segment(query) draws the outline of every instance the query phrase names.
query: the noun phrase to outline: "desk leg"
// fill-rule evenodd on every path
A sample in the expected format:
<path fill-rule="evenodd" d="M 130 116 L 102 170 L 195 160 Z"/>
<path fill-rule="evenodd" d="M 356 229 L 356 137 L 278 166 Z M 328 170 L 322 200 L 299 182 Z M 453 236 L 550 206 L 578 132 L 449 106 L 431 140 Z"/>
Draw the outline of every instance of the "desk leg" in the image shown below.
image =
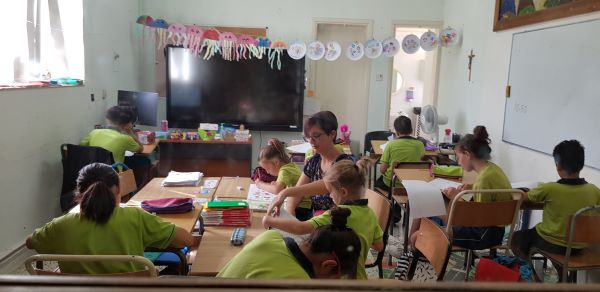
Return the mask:
<path fill-rule="evenodd" d="M 409 237 L 408 239 L 409 233 L 410 224 L 409 220 L 410 212 L 409 204 L 406 204 L 405 211 L 405 213 L 403 217 L 404 225 L 405 223 L 404 230 L 404 242 L 403 249 L 404 247 L 404 252 L 408 251 L 408 249 Z"/>

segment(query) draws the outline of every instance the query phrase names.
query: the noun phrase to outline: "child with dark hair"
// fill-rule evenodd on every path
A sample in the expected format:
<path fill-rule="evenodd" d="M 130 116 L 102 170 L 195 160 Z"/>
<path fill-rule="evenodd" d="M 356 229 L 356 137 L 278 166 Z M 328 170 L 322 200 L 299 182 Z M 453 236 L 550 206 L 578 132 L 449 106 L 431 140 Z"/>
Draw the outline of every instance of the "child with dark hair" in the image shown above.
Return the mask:
<path fill-rule="evenodd" d="M 600 190 L 595 185 L 586 182 L 584 178 L 580 178 L 580 172 L 584 165 L 584 147 L 576 140 L 565 140 L 556 145 L 553 151 L 553 155 L 557 172 L 560 178 L 557 182 L 552 182 L 541 184 L 528 192 L 528 199 L 533 202 L 544 203 L 543 217 L 541 222 L 531 229 L 517 231 L 512 235 L 511 248 L 514 254 L 524 259 L 528 259 L 530 250 L 534 247 L 548 252 L 565 255 L 567 242 L 566 234 L 567 226 L 571 216 L 581 208 L 600 204 Z M 575 243 L 571 254 L 578 254 L 585 245 Z"/>
<path fill-rule="evenodd" d="M 141 152 L 143 148 L 133 130 L 135 120 L 135 116 L 133 112 L 129 107 L 123 106 L 114 106 L 107 110 L 106 114 L 106 118 L 109 124 L 107 128 L 103 129 L 94 129 L 81 141 L 80 145 L 100 147 L 110 151 L 113 155 L 114 162 L 124 162 L 125 158 L 125 151 L 130 151 L 136 153 Z"/>
<path fill-rule="evenodd" d="M 510 182 L 500 167 L 490 161 L 491 155 L 490 139 L 487 131 L 484 126 L 478 126 L 473 129 L 473 134 L 468 134 L 463 137 L 455 147 L 455 152 L 458 160 L 458 164 L 462 166 L 465 171 L 476 171 L 477 177 L 472 187 L 473 190 L 495 189 L 512 189 Z M 458 246 L 470 249 L 486 249 L 501 243 L 505 232 L 504 228 L 495 226 L 487 227 L 469 227 L 453 226 L 453 233 L 452 244 Z M 506 201 L 512 199 L 512 195 L 508 193 L 495 193 L 487 194 L 476 193 L 473 197 L 473 201 L 478 202 L 487 202 Z M 451 200 L 462 191 L 470 187 L 464 184 L 455 188 L 452 187 L 442 190 L 443 195 Z M 413 246 L 416 240 L 416 233 L 420 226 L 420 219 L 415 219 L 411 228 L 411 234 L 410 239 Z M 447 217 L 431 217 L 437 223 L 445 226 Z"/>
<path fill-rule="evenodd" d="M 413 130 L 411 119 L 405 116 L 400 116 L 394 120 L 394 126 L 397 138 L 397 140 L 389 141 L 386 146 L 380 160 L 380 170 L 382 174 L 375 182 L 375 187 L 376 187 L 389 191 L 393 174 L 392 166 L 394 162 L 412 162 L 421 161 L 425 153 L 424 146 L 422 142 L 411 136 Z"/>
<path fill-rule="evenodd" d="M 40 253 L 53 254 L 98 255 L 132 255 L 143 256 L 145 247 L 154 247 L 158 248 L 192 246 L 195 242 L 190 233 L 139 208 L 122 208 L 118 205 L 120 201 L 118 175 L 110 165 L 95 163 L 86 166 L 81 170 L 77 179 L 76 198 L 80 206 L 80 212 L 67 214 L 55 219 L 35 231 L 26 241 L 27 247 Z M 139 271 L 143 268 L 130 263 L 84 262 L 59 262 L 61 272 L 79 274 L 96 274 L 119 273 Z"/>
<path fill-rule="evenodd" d="M 370 247 L 380 252 L 383 248 L 383 232 L 380 227 L 376 216 L 373 211 L 368 206 L 368 201 L 364 197 L 366 182 L 366 177 L 370 161 L 364 158 L 355 164 L 351 161 L 341 161 L 334 164 L 323 180 L 334 202 L 338 206 L 330 211 L 303 222 L 292 219 L 286 219 L 274 217 L 268 215 L 263 217 L 263 224 L 265 228 L 273 227 L 297 235 L 308 234 L 320 226 L 327 224 L 332 220 L 333 212 L 337 208 L 350 210 L 351 214 L 348 220 L 348 225 L 356 232 L 360 239 L 362 248 L 357 268 L 358 279 L 367 279 L 366 271 L 364 267 L 368 252 Z"/>
<path fill-rule="evenodd" d="M 283 237 L 280 232 L 273 230 L 264 232 L 247 245 L 218 273 L 217 277 L 228 278 L 259 279 L 305 279 L 320 278 L 325 279 L 346 277 L 352 279 L 356 278 L 357 266 L 361 250 L 361 242 L 355 231 L 347 227 L 347 221 L 351 213 L 349 209 L 335 208 L 331 210 L 330 221 L 325 225 L 320 226 L 312 231 L 308 239 L 299 244 L 291 238 Z"/>

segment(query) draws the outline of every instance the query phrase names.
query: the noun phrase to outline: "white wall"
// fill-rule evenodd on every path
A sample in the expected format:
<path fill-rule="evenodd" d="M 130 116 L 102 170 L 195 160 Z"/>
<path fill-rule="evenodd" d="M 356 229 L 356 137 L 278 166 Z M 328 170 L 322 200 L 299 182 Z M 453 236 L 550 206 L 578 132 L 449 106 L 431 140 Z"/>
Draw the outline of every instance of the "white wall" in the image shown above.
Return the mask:
<path fill-rule="evenodd" d="M 0 187 L 0 257 L 23 243 L 23 239 L 35 229 L 60 214 L 59 199 L 62 181 L 62 170 L 59 147 L 63 143 L 77 143 L 94 125 L 103 121 L 103 113 L 106 108 L 116 103 L 116 89 L 121 88 L 137 88 L 138 78 L 137 42 L 133 36 L 135 19 L 139 14 L 139 5 L 137 0 L 84 0 L 84 35 L 86 78 L 86 85 L 82 87 L 50 89 L 26 89 L 6 91 L 0 91 L 0 131 L 3 137 L 0 141 Z M 120 55 L 119 72 L 113 72 L 113 51 Z M 109 97 L 103 101 L 101 97 L 102 89 L 106 89 Z M 96 102 L 90 102 L 90 93 L 96 93 Z"/>
<path fill-rule="evenodd" d="M 302 1 L 280 0 L 262 0 L 254 1 L 232 0 L 211 1 L 205 0 L 145 0 L 141 2 L 141 12 L 156 18 L 164 18 L 168 21 L 176 21 L 188 24 L 253 27 L 269 27 L 268 36 L 272 39 L 290 41 L 297 39 L 308 41 L 314 38 L 313 25 L 314 18 L 363 19 L 374 20 L 373 37 L 381 40 L 393 34 L 392 21 L 438 21 L 442 20 L 443 0 L 384 0 L 368 1 L 354 0 Z M 371 62 L 367 131 L 386 129 L 386 109 L 389 102 L 389 93 L 391 58 L 379 58 Z M 143 65 L 143 90 L 154 91 L 154 71 L 152 57 L 146 50 Z M 280 137 L 285 140 L 289 137 L 299 138 L 301 134 L 288 134 L 271 132 L 262 135 Z M 377 73 L 384 74 L 384 79 L 381 83 L 374 80 Z M 351 102 L 341 97 L 340 102 Z M 336 77 L 332 77 L 333 83 Z"/>

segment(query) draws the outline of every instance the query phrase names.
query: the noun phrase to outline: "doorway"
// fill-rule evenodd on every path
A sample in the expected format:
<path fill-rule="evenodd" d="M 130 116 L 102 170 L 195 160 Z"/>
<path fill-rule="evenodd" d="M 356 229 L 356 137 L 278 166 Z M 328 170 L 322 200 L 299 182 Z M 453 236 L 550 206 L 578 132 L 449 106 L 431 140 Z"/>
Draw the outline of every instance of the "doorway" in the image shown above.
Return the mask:
<path fill-rule="evenodd" d="M 421 47 L 415 54 L 407 54 L 401 50 L 394 58 L 391 75 L 391 93 L 390 97 L 388 126 L 390 130 L 393 130 L 393 122 L 399 116 L 404 115 L 410 117 L 413 121 L 413 125 L 416 126 L 416 116 L 413 112 L 413 107 L 422 107 L 426 105 L 437 105 L 438 64 L 439 62 L 439 48 L 431 51 L 424 51 Z M 419 37 L 424 33 L 428 31 L 432 31 L 439 35 L 440 25 L 427 25 L 423 26 L 411 25 L 395 25 L 395 37 L 401 43 L 404 38 L 408 35 L 413 34 Z"/>
<path fill-rule="evenodd" d="M 320 103 L 320 110 L 330 110 L 336 115 L 340 125 L 347 124 L 351 132 L 351 148 L 353 153 L 359 153 L 362 146 L 367 129 L 367 114 L 369 91 L 370 59 L 364 57 L 357 61 L 351 61 L 345 55 L 345 50 L 348 45 L 356 40 L 362 42 L 370 38 L 372 25 L 369 21 L 359 22 L 325 21 L 315 21 L 315 38 L 325 44 L 331 41 L 338 41 L 342 48 L 342 55 L 335 61 L 328 61 L 324 59 L 317 61 L 309 61 L 311 70 L 309 88 L 313 90 L 315 97 Z"/>

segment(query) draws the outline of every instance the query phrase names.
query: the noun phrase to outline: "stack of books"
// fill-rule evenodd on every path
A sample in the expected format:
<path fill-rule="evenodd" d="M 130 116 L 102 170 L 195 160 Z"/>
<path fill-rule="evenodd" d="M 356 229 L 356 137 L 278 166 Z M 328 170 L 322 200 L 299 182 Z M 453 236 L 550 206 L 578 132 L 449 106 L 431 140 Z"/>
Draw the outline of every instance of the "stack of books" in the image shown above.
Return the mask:
<path fill-rule="evenodd" d="M 198 186 L 200 182 L 203 175 L 201 172 L 182 172 L 170 171 L 167 177 L 162 181 L 161 186 L 167 187 L 184 186 Z"/>
<path fill-rule="evenodd" d="M 241 227 L 250 226 L 251 222 L 251 212 L 248 203 L 244 201 L 212 201 L 207 203 L 202 212 L 202 218 L 205 226 L 228 226 Z"/>

